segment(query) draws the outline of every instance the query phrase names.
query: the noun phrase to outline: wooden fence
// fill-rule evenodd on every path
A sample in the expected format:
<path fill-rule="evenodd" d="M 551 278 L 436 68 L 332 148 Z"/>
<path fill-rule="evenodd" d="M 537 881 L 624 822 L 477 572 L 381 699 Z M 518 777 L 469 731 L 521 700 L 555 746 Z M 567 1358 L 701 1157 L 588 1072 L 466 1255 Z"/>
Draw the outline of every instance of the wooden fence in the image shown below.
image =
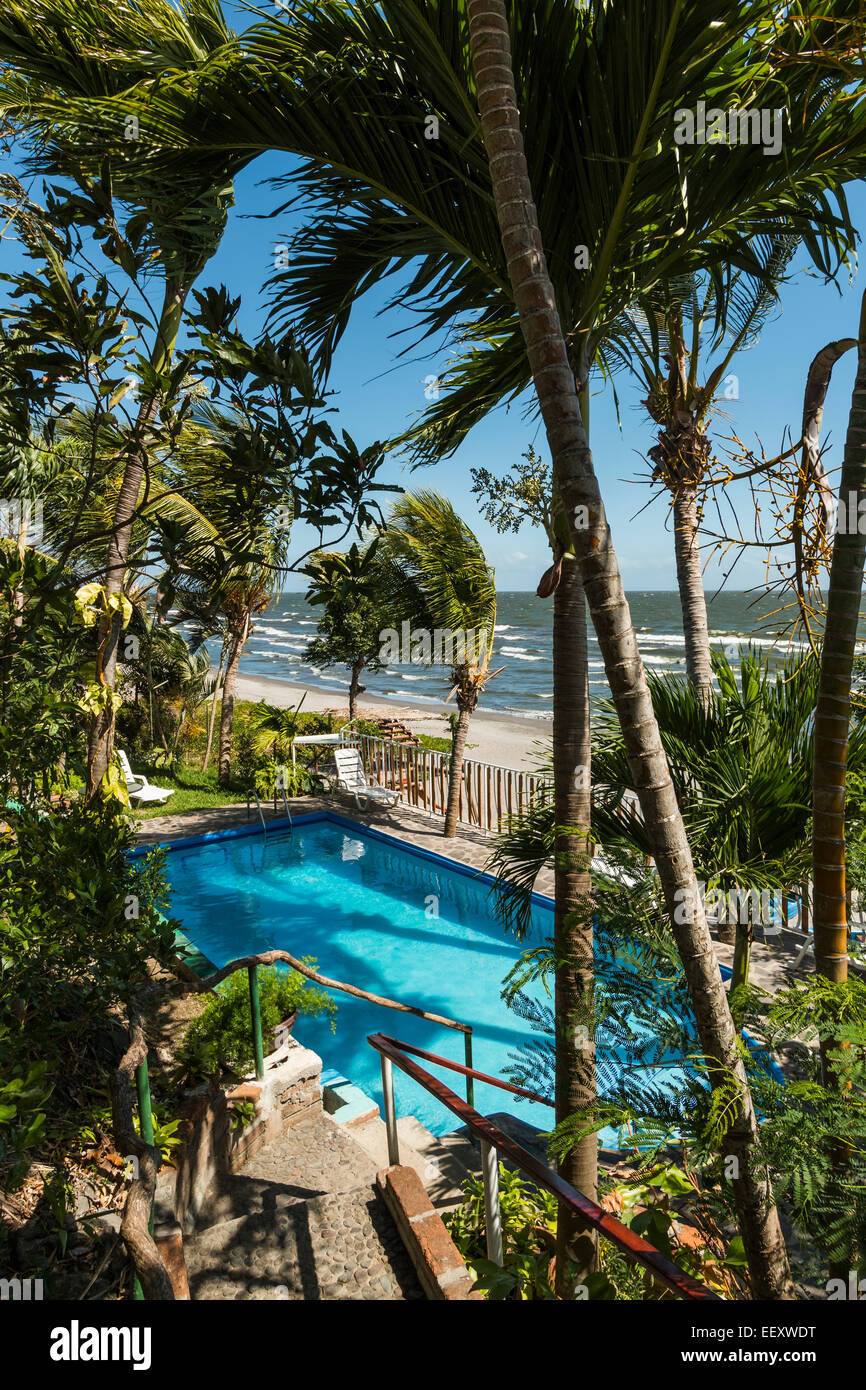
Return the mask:
<path fill-rule="evenodd" d="M 395 742 L 368 735 L 358 735 L 357 740 L 366 772 L 371 781 L 400 791 L 404 802 L 436 816 L 445 816 L 448 794 L 450 755 L 415 745 Z M 487 830 L 498 831 L 509 824 L 511 817 L 521 812 L 535 795 L 542 799 L 552 794 L 552 784 L 548 778 L 523 771 L 467 759 L 463 763 L 459 810 L 459 822 Z"/>

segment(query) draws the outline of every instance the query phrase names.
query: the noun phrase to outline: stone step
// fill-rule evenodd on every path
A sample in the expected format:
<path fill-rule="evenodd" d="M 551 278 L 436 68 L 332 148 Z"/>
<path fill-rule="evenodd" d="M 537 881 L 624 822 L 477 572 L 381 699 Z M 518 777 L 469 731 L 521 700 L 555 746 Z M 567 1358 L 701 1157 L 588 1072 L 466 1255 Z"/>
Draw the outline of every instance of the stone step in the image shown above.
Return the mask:
<path fill-rule="evenodd" d="M 459 1135 L 435 1136 L 413 1116 L 399 1118 L 397 1124 L 400 1163 L 414 1169 L 428 1193 L 435 1209 L 446 1210 L 458 1205 L 461 1199 L 461 1187 L 470 1171 L 480 1172 L 480 1155 L 469 1140 Z M 354 1125 L 351 1131 L 353 1139 L 368 1153 L 378 1170 L 389 1166 L 386 1125 L 379 1117 Z"/>
<path fill-rule="evenodd" d="M 263 1148 L 236 1174 L 223 1176 L 208 1194 L 197 1223 L 199 1229 L 224 1223 L 246 1215 L 276 1212 L 327 1194 L 349 1192 L 365 1184 L 372 1187 L 377 1169 L 369 1155 L 354 1139 L 353 1132 L 338 1124 L 325 1111 L 317 1111 L 287 1130 L 280 1139 Z"/>
<path fill-rule="evenodd" d="M 199 1232 L 183 1244 L 192 1300 L 389 1301 L 425 1298 L 399 1233 L 380 1195 L 368 1184 L 352 1190 L 313 1197 L 284 1207 L 226 1221 Z"/>

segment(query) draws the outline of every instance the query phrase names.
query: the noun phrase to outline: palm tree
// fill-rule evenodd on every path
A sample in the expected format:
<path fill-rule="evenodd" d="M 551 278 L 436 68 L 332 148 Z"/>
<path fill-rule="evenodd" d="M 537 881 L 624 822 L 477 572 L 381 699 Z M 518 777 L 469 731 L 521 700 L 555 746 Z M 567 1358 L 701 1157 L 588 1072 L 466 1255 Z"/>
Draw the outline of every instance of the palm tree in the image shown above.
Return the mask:
<path fill-rule="evenodd" d="M 324 609 L 317 627 L 318 635 L 309 642 L 301 658 L 306 663 L 319 667 L 346 665 L 349 669 L 348 713 L 350 722 L 356 717 L 358 696 L 367 688 L 360 684 L 362 675 L 366 670 L 377 671 L 384 668 L 379 655 L 382 646 L 381 631 L 387 625 L 383 612 L 384 600 L 381 565 L 377 559 L 378 543 L 374 540 L 361 549 L 354 543 L 347 552 L 321 551 L 314 554 L 305 569 L 311 583 L 306 592 L 307 601 Z"/>
<path fill-rule="evenodd" d="M 292 481 L 286 459 L 269 455 L 261 432 L 235 405 L 224 408 L 215 402 L 199 401 L 172 459 L 174 481 L 155 496 L 144 513 L 166 536 L 169 567 L 160 587 L 160 610 L 165 614 L 185 592 L 184 580 L 191 575 L 207 595 L 207 611 L 220 613 L 224 623 L 222 695 L 219 738 L 218 781 L 223 787 L 229 783 L 234 703 L 240 660 L 253 629 L 253 620 L 268 607 L 284 573 L 291 529 L 276 523 L 281 511 L 292 510 Z M 256 445 L 264 452 L 254 473 L 248 466 L 248 454 Z"/>
<path fill-rule="evenodd" d="M 544 859 L 553 852 L 555 880 L 554 957 L 555 1010 L 554 1015 L 555 1100 L 557 1124 L 590 1111 L 597 1097 L 595 1030 L 593 1023 L 594 953 L 594 914 L 589 866 L 591 851 L 591 715 L 588 675 L 586 602 L 567 522 L 554 495 L 551 472 L 531 446 L 505 478 L 496 479 L 485 469 L 473 469 L 473 493 L 482 499 L 485 519 L 500 532 L 518 531 L 525 520 L 544 529 L 554 561 L 538 588 L 539 597 L 548 597 L 553 588 L 553 729 L 555 808 L 549 839 L 544 839 Z M 555 1285 L 559 1298 L 574 1297 L 571 1286 L 594 1267 L 596 1244 L 566 1204 L 560 1204 L 557 1219 Z M 594 1131 L 577 1140 L 559 1163 L 559 1171 L 575 1189 L 595 1198 L 598 1187 L 598 1151 Z"/>
<path fill-rule="evenodd" d="M 719 998 L 721 985 L 696 884 L 689 848 L 659 735 L 590 456 L 578 396 L 547 267 L 524 153 L 512 70 L 508 20 L 502 0 L 466 0 L 478 102 L 498 219 L 517 311 L 553 461 L 554 475 L 572 518 L 585 517 L 588 525 L 574 527 L 575 547 L 628 752 L 640 770 L 639 795 L 652 834 L 652 847 L 693 998 L 702 1043 L 714 1064 L 715 1084 L 721 1084 L 721 1066 L 737 1080 L 736 1119 L 726 1138 L 726 1150 L 737 1162 L 734 1188 L 754 1292 L 757 1297 L 792 1297 L 793 1291 L 784 1242 L 766 1173 L 754 1170 L 747 1151 L 757 1138 L 757 1122 L 730 1014 Z M 665 35 L 665 48 L 673 44 L 681 5 Z M 686 921 L 678 924 L 673 902 L 687 902 Z M 654 783 L 646 786 L 644 775 L 655 772 Z"/>
<path fill-rule="evenodd" d="M 813 722 L 820 668 L 815 658 L 783 664 L 774 671 L 751 650 L 742 655 L 737 673 L 723 654 L 713 654 L 713 668 L 719 688 L 705 700 L 674 676 L 648 676 L 662 739 L 699 876 L 713 894 L 776 892 L 800 881 L 809 853 L 814 732 Z M 596 723 L 594 825 L 605 844 L 619 841 L 644 856 L 650 852 L 650 838 L 636 807 L 635 781 L 612 704 L 602 701 Z M 732 989 L 747 983 L 754 921 L 738 911 Z M 851 767 L 860 773 L 866 758 L 866 720 L 858 719 L 851 736 Z"/>
<path fill-rule="evenodd" d="M 832 981 L 847 979 L 848 913 L 846 889 L 845 837 L 846 777 L 850 766 L 851 688 L 866 557 L 866 536 L 850 525 L 837 531 L 833 545 L 821 661 L 821 676 L 815 713 L 813 816 L 814 945 L 816 969 Z M 866 494 L 866 293 L 862 298 L 858 337 L 858 360 L 839 486 L 839 497 L 846 499 L 850 515 L 852 496 L 856 498 L 856 517 L 862 500 Z"/>
<path fill-rule="evenodd" d="M 426 630 L 427 644 L 421 648 L 427 660 L 449 662 L 458 715 L 453 731 L 444 837 L 455 837 L 462 789 L 464 753 L 471 716 L 489 679 L 496 618 L 496 596 L 493 571 L 489 567 L 478 540 L 447 499 L 427 489 L 403 495 L 392 508 L 382 543 L 382 558 L 398 621 L 392 625 L 396 631 L 405 620 Z"/>
<path fill-rule="evenodd" d="M 640 303 L 627 311 L 618 330 L 610 335 L 602 354 L 605 367 L 624 366 L 642 382 L 648 393 L 643 403 L 658 428 L 656 444 L 649 450 L 653 483 L 660 483 L 669 493 L 673 518 L 677 579 L 683 622 L 687 676 L 704 700 L 712 689 L 712 669 L 700 549 L 700 522 L 712 451 L 708 433 L 710 414 L 718 405 L 718 392 L 738 351 L 753 345 L 778 299 L 778 291 L 796 244 L 795 239 L 781 233 L 759 250 L 762 264 L 761 275 L 738 274 L 721 286 L 713 277 L 688 276 L 656 286 Z M 713 353 L 718 359 L 701 370 L 701 357 Z"/>
<path fill-rule="evenodd" d="M 0 111 L 26 131 L 32 167 L 39 172 L 68 177 L 88 194 L 110 190 L 106 219 L 108 252 L 127 271 L 134 259 L 128 237 L 134 224 L 137 246 L 145 230 L 162 277 L 161 302 L 154 310 L 154 333 L 147 365 L 148 382 L 122 451 L 123 467 L 105 564 L 105 593 L 108 600 L 124 588 L 133 525 L 142 498 L 149 440 L 169 385 L 174 348 L 189 290 L 219 244 L 232 196 L 231 177 L 239 162 L 224 154 L 199 158 L 174 180 L 165 171 L 150 179 L 135 154 L 141 130 L 119 118 L 118 99 L 131 89 L 144 90 L 172 74 L 189 76 L 232 37 L 216 0 L 135 0 L 114 10 L 93 0 L 10 0 L 0 21 L 0 57 L 5 65 L 0 86 Z M 87 795 L 93 798 L 108 766 L 113 742 L 114 704 L 109 699 L 90 732 Z M 121 619 L 106 616 L 101 623 L 96 680 L 113 691 L 116 685 Z M 126 237 L 117 221 L 117 205 L 127 208 Z"/>

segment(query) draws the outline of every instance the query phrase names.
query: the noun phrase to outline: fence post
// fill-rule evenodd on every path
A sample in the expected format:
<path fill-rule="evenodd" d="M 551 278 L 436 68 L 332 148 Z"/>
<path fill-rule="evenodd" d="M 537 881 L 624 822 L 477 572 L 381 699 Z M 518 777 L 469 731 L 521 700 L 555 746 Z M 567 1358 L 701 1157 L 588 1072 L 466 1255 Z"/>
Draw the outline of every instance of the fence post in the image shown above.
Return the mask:
<path fill-rule="evenodd" d="M 499 1191 L 498 1156 L 495 1147 L 482 1138 L 481 1148 L 484 1190 L 486 1238 L 488 1258 L 501 1268 L 504 1264 Z"/>
<path fill-rule="evenodd" d="M 393 1068 L 391 1059 L 383 1054 L 380 1054 L 381 1067 L 389 1165 L 394 1166 L 399 1165 L 399 1146 L 396 1122 L 396 1116 L 393 1085 Z"/>
<path fill-rule="evenodd" d="M 465 1057 L 465 1065 L 471 1069 L 473 1065 L 472 1040 L 472 1034 L 471 1029 L 464 1033 Z M 471 1075 L 466 1077 L 466 1087 L 467 1103 L 474 1108 L 474 1079 Z"/>
<path fill-rule="evenodd" d="M 153 1118 L 147 1055 L 136 1069 L 135 1075 L 139 1114 L 139 1129 L 142 1142 L 150 1146 L 154 1144 Z M 137 1275 L 134 1281 L 134 1300 L 144 1301 L 144 1294 Z M 148 1225 L 149 1233 L 153 1235 L 154 1226 L 152 1205 Z"/>
<path fill-rule="evenodd" d="M 255 1064 L 255 1074 L 258 1081 L 264 1078 L 264 1060 L 260 1004 L 257 974 L 257 965 L 247 966 L 249 983 L 250 1009 L 253 1041 Z"/>

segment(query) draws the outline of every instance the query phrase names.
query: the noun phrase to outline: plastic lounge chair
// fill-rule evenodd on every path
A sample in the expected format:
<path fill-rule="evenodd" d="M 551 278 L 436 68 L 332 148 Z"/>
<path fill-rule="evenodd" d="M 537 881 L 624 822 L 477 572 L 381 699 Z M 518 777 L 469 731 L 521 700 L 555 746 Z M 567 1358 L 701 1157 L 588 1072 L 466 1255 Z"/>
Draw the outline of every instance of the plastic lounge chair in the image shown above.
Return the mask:
<path fill-rule="evenodd" d="M 144 775 L 133 773 L 127 756 L 123 750 L 118 749 L 117 754 L 127 787 L 130 798 L 146 803 L 152 803 L 165 801 L 174 794 L 174 789 L 162 789 L 150 784 Z"/>
<path fill-rule="evenodd" d="M 366 809 L 367 802 L 389 805 L 395 805 L 400 799 L 400 792 L 367 781 L 362 762 L 360 750 L 356 748 L 337 748 L 334 754 L 337 776 L 337 784 L 339 789 L 353 794 L 356 804 L 360 810 Z"/>

